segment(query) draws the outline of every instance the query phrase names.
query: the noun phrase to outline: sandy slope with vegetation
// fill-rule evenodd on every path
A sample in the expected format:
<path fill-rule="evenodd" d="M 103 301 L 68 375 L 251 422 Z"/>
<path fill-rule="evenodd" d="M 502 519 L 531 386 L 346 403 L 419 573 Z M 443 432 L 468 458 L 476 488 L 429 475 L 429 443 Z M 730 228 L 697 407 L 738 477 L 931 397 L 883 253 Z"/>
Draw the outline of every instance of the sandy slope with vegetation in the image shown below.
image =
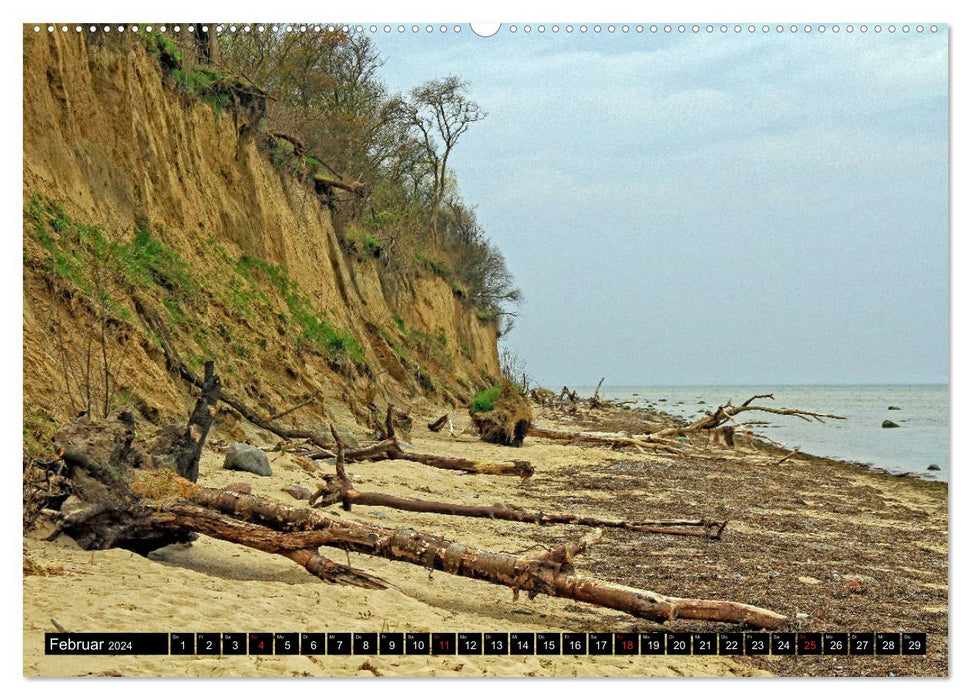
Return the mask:
<path fill-rule="evenodd" d="M 29 675 L 190 675 L 579 676 L 874 675 L 945 675 L 947 671 L 947 485 L 877 474 L 854 465 L 800 456 L 779 465 L 776 451 L 740 443 L 735 450 L 713 447 L 689 457 L 656 456 L 528 439 L 521 449 L 487 445 L 464 433 L 454 439 L 428 432 L 418 420 L 413 442 L 421 451 L 483 459 L 529 458 L 537 469 L 532 479 L 460 474 L 400 460 L 348 465 L 358 489 L 468 504 L 509 504 L 627 518 L 711 517 L 731 520 L 721 542 L 608 529 L 596 546 L 575 561 L 579 573 L 678 596 L 732 599 L 767 607 L 790 617 L 784 629 L 823 631 L 927 631 L 930 651 L 926 657 L 503 657 L 45 657 L 42 633 L 55 630 L 51 618 L 71 631 L 526 631 L 733 630 L 733 625 L 676 621 L 663 626 L 571 601 L 544 597 L 514 600 L 509 589 L 354 553 L 350 562 L 393 583 L 392 589 L 380 591 L 325 585 L 286 559 L 204 537 L 189 546 L 172 546 L 144 558 L 122 550 L 83 552 L 66 536 L 47 543 L 39 530 L 24 542 L 24 674 Z M 585 528 L 563 525 L 540 528 L 525 524 L 356 507 L 350 517 L 371 524 L 414 527 L 483 548 L 516 553 L 536 552 L 582 534 Z M 225 444 L 212 440 L 204 456 L 199 484 L 220 487 L 245 479 L 257 494 L 298 505 L 283 489 L 296 482 L 313 488 L 318 481 L 291 455 L 271 452 L 273 477 L 255 477 L 221 469 Z M 585 425 L 614 425 L 634 413 L 606 408 L 583 416 Z M 539 424 L 577 428 L 569 414 L 542 415 Z M 276 441 L 254 432 L 251 439 L 269 449 Z"/>

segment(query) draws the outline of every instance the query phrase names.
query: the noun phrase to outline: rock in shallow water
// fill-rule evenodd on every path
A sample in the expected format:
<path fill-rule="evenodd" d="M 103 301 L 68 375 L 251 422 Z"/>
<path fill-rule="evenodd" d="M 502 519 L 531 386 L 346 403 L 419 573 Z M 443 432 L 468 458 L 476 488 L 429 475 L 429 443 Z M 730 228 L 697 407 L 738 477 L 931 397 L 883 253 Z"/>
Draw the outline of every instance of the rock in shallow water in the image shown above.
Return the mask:
<path fill-rule="evenodd" d="M 267 456 L 261 449 L 247 444 L 235 443 L 228 448 L 224 465 L 225 469 L 249 472 L 261 476 L 272 476 L 272 471 Z"/>
<path fill-rule="evenodd" d="M 941 468 L 936 464 L 932 464 L 927 467 L 928 472 L 929 471 L 941 471 Z"/>
<path fill-rule="evenodd" d="M 888 420 L 884 420 L 881 427 L 884 428 L 899 428 L 900 426 L 896 423 L 892 421 Z"/>

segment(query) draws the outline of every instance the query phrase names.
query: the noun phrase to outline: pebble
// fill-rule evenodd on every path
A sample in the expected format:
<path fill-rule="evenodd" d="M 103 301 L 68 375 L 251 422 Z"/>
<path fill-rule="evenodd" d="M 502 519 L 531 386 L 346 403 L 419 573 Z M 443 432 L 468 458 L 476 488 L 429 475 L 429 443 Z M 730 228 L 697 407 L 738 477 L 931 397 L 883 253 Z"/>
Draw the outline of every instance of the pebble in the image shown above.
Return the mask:
<path fill-rule="evenodd" d="M 768 578 L 771 579 L 777 578 L 781 575 L 778 571 L 773 571 L 768 574 Z"/>

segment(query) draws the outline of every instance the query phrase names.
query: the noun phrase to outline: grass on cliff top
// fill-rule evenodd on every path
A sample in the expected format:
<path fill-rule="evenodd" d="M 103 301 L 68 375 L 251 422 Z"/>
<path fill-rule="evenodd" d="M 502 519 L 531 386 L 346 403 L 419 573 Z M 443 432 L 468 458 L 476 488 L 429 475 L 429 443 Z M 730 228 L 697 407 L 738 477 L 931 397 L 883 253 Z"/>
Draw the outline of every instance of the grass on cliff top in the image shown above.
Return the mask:
<path fill-rule="evenodd" d="M 226 77 L 222 72 L 207 66 L 186 66 L 181 50 L 173 40 L 163 34 L 145 32 L 143 24 L 137 36 L 141 39 L 149 53 L 157 59 L 162 67 L 188 96 L 200 99 L 210 105 L 218 117 L 222 115 L 222 110 L 229 106 L 231 98 L 230 92 L 224 88 Z"/>
<path fill-rule="evenodd" d="M 344 241 L 348 248 L 360 258 L 372 257 L 376 258 L 380 257 L 382 250 L 382 244 L 377 238 L 370 234 L 362 231 L 352 225 L 344 232 Z"/>

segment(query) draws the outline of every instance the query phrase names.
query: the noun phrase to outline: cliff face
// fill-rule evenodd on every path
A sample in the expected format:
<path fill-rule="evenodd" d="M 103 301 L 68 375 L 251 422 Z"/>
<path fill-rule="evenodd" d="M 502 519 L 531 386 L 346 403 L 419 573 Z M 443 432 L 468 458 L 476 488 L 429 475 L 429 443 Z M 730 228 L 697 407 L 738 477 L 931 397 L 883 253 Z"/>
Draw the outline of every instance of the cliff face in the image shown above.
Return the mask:
<path fill-rule="evenodd" d="M 179 351 L 191 365 L 213 356 L 228 388 L 268 412 L 281 411 L 316 393 L 321 399 L 287 418 L 295 424 L 331 419 L 364 421 L 369 405 L 405 405 L 421 394 L 435 401 L 460 401 L 499 374 L 495 323 L 481 320 L 458 297 L 447 280 L 429 273 L 408 277 L 390 289 L 382 283 L 378 259 L 346 252 L 328 210 L 305 182 L 279 172 L 254 137 L 239 137 L 239 116 L 188 98 L 167 82 L 157 60 L 135 39 L 93 40 L 75 35 L 24 33 L 24 408 L 28 431 L 48 417 L 60 419 L 76 407 L 101 365 L 100 330 L 106 328 L 111 403 L 134 408 L 150 419 L 182 416 L 190 399 L 188 386 L 168 373 L 159 344 L 136 309 L 135 298 L 160 312 Z M 91 259 L 103 260 L 104 272 L 75 270 Z"/>

